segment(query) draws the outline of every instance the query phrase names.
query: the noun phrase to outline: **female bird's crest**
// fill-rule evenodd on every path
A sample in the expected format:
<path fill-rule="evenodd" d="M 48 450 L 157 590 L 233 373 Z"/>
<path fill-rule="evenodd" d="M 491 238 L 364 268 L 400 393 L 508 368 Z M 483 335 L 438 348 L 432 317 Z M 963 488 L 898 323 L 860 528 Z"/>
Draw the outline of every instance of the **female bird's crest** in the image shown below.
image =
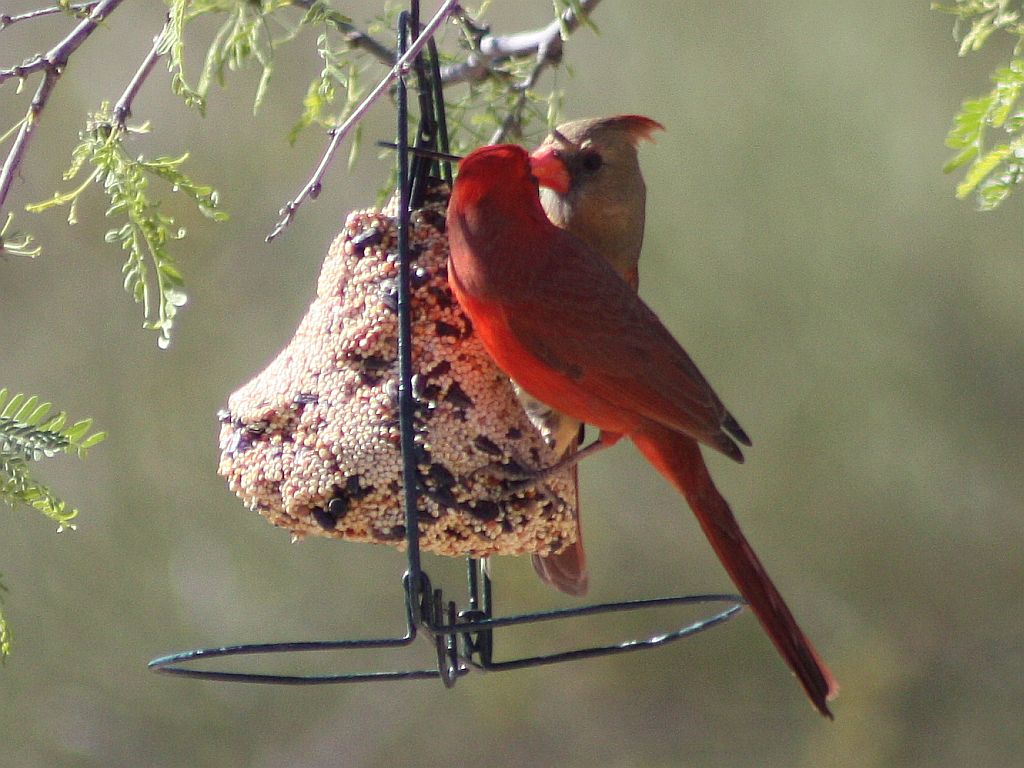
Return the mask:
<path fill-rule="evenodd" d="M 664 130 L 662 124 L 650 118 L 639 115 L 620 115 L 611 117 L 584 119 L 567 123 L 552 131 L 552 137 L 558 142 L 569 147 L 576 147 L 584 140 L 604 135 L 610 136 L 617 135 L 626 137 L 635 148 L 641 140 L 654 141 L 652 134 L 658 130 Z"/>
<path fill-rule="evenodd" d="M 623 115 L 604 119 L 601 123 L 602 128 L 623 131 L 633 139 L 635 144 L 642 140 L 654 141 L 652 134 L 656 131 L 665 129 L 660 123 L 648 117 L 637 115 Z"/>

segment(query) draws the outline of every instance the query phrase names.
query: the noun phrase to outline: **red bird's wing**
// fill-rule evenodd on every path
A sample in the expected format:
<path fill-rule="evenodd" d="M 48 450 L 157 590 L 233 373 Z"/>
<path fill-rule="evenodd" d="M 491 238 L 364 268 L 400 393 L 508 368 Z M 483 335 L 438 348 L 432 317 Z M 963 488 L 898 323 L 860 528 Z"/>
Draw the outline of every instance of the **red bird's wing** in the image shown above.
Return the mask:
<path fill-rule="evenodd" d="M 553 257 L 544 265 L 543 277 L 503 302 L 506 321 L 518 345 L 534 359 L 534 365 L 525 360 L 524 371 L 508 371 L 528 391 L 543 402 L 582 421 L 612 432 L 629 434 L 647 419 L 688 435 L 741 461 L 743 455 L 722 428 L 733 420 L 698 368 L 653 312 L 618 274 L 576 239 L 568 235 L 548 245 Z"/>

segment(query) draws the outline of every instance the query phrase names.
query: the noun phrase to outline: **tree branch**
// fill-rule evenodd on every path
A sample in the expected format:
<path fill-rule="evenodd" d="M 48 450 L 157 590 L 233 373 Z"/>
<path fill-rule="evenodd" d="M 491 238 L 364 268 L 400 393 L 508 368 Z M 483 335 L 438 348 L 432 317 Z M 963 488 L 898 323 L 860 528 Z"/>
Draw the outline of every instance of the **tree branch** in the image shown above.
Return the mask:
<path fill-rule="evenodd" d="M 49 15 L 62 14 L 72 14 L 80 18 L 98 4 L 99 0 L 93 0 L 90 2 L 76 3 L 63 7 L 57 6 L 39 9 L 22 13 L 17 15 L 0 14 L 0 32 L 16 23 Z"/>
<path fill-rule="evenodd" d="M 142 85 L 151 73 L 154 66 L 161 56 L 161 48 L 170 22 L 169 19 L 163 30 L 155 36 L 153 46 L 143 61 L 114 107 L 113 116 L 116 127 L 123 130 L 127 127 L 127 121 L 131 115 L 131 109 L 134 99 Z"/>
<path fill-rule="evenodd" d="M 0 70 L 0 83 L 12 77 L 23 78 L 37 71 L 44 71 L 44 77 L 32 99 L 26 116 L 0 171 L 0 210 L 2 210 L 17 171 L 39 120 L 53 89 L 63 72 L 71 55 L 87 40 L 100 24 L 120 5 L 123 0 L 101 0 L 92 9 L 87 17 L 74 28 L 71 33 L 47 53 L 30 60 L 20 66 L 7 70 Z"/>
<path fill-rule="evenodd" d="M 478 46 L 464 62 L 442 68 L 442 81 L 446 84 L 465 82 L 479 82 L 491 76 L 491 70 L 495 65 L 511 58 L 537 55 L 540 70 L 529 79 L 534 83 L 542 70 L 549 65 L 560 60 L 562 49 L 562 34 L 574 32 L 584 20 L 589 17 L 601 0 L 580 0 L 579 6 L 584 16 L 579 18 L 571 9 L 565 11 L 560 18 L 539 29 L 502 36 L 484 34 L 480 39 Z"/>
<path fill-rule="evenodd" d="M 402 57 L 398 59 L 390 71 L 373 90 L 353 111 L 343 124 L 329 131 L 330 141 L 315 171 L 298 195 L 281 209 L 282 218 L 266 238 L 268 243 L 281 234 L 294 218 L 300 205 L 307 199 L 315 199 L 318 195 L 327 169 L 342 140 L 363 117 L 376 100 L 380 98 L 394 81 L 408 73 L 411 63 L 441 26 L 459 8 L 457 0 L 445 0 L 441 7 Z"/>

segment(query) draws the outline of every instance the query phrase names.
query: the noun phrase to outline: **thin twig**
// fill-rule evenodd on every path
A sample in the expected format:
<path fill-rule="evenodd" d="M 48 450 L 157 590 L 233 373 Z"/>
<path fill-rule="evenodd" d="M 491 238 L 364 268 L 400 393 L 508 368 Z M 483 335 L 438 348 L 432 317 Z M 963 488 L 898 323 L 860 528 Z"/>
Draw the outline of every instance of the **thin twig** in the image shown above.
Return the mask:
<path fill-rule="evenodd" d="M 484 34 L 480 39 L 478 48 L 471 53 L 464 62 L 450 65 L 442 69 L 442 81 L 446 84 L 483 81 L 491 76 L 493 66 L 511 58 L 537 55 L 546 49 L 548 58 L 556 51 L 560 57 L 563 30 L 568 33 L 575 31 L 585 18 L 589 17 L 601 0 L 581 0 L 579 5 L 584 17 L 578 17 L 571 9 L 565 11 L 560 19 L 556 19 L 543 27 L 532 31 L 500 36 Z M 547 61 L 540 70 L 555 62 L 558 58 Z"/>
<path fill-rule="evenodd" d="M 353 25 L 338 18 L 332 17 L 328 21 L 339 31 L 350 48 L 359 49 L 371 55 L 379 61 L 389 66 L 393 66 L 397 59 L 396 53 L 385 45 Z M 293 5 L 309 10 L 315 4 L 316 0 L 292 0 Z"/>
<path fill-rule="evenodd" d="M 267 243 L 272 241 L 289 225 L 294 218 L 300 205 L 307 199 L 315 199 L 318 195 L 327 169 L 342 140 L 361 119 L 373 104 L 389 87 L 396 80 L 407 72 L 410 64 L 440 27 L 458 8 L 458 0 L 446 0 L 433 18 L 427 23 L 422 32 L 369 95 L 359 104 L 342 125 L 329 131 L 330 140 L 321 160 L 310 179 L 295 198 L 287 203 L 280 211 L 282 218 L 266 238 Z"/>
<path fill-rule="evenodd" d="M 396 53 L 365 33 L 350 25 L 337 24 L 342 29 L 345 41 L 352 48 L 360 49 L 372 55 L 384 64 L 393 65 L 397 58 Z M 345 25 L 349 29 L 344 29 Z"/>
<path fill-rule="evenodd" d="M 78 17 L 90 11 L 98 4 L 99 0 L 93 0 L 89 2 L 71 4 L 65 7 L 56 6 L 29 11 L 18 15 L 0 14 L 0 32 L 18 22 L 50 15 L 71 13 Z"/>
<path fill-rule="evenodd" d="M 153 46 L 134 75 L 123 93 L 116 103 L 113 112 L 114 121 L 116 127 L 123 130 L 127 127 L 127 121 L 131 115 L 132 104 L 142 85 L 151 73 L 154 66 L 161 56 L 161 48 L 170 23 L 169 19 L 167 23 L 160 33 L 155 36 Z"/>
<path fill-rule="evenodd" d="M 34 95 L 29 107 L 28 113 L 24 119 L 0 172 L 0 211 L 2 211 L 16 172 L 21 162 L 39 118 L 59 77 L 57 72 L 48 70 Z"/>
<path fill-rule="evenodd" d="M 123 0 L 101 0 L 93 8 L 88 17 L 82 20 L 71 33 L 47 53 L 21 66 L 31 68 L 19 74 L 18 69 L 0 71 L 0 83 L 9 77 L 23 77 L 36 71 L 43 70 L 45 74 L 31 102 L 26 116 L 0 171 L 0 210 L 2 210 L 16 173 L 39 120 L 52 91 L 63 72 L 71 55 L 82 45 L 101 23 L 120 5 Z"/>

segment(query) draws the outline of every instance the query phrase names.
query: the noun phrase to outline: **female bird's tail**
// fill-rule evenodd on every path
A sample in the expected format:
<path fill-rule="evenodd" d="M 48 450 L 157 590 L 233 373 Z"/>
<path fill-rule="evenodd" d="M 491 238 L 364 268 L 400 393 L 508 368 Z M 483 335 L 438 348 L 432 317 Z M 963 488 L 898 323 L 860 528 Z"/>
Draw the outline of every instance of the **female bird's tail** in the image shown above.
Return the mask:
<path fill-rule="evenodd" d="M 579 517 L 580 500 L 579 487 L 578 465 L 573 465 L 570 469 L 574 486 L 577 506 L 577 540 L 556 555 L 541 556 L 536 554 L 531 557 L 535 571 L 542 581 L 567 594 L 577 597 L 585 595 L 588 589 L 588 574 L 585 551 L 583 545 L 581 523 Z M 574 444 L 569 450 L 568 456 L 577 449 Z"/>

